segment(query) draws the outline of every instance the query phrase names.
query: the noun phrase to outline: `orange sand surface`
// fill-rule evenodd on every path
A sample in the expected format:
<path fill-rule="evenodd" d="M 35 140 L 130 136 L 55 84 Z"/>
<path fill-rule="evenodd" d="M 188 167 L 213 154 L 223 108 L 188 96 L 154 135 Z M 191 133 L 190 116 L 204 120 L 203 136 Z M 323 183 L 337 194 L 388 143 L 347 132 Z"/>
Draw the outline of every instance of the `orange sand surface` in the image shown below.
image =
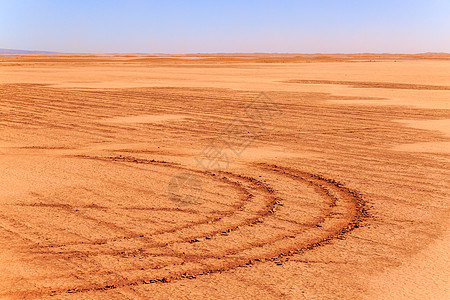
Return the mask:
<path fill-rule="evenodd" d="M 449 299 L 450 106 L 450 61 L 447 55 L 305 55 L 209 55 L 145 57 L 137 55 L 0 55 L 0 299 L 301 299 Z"/>

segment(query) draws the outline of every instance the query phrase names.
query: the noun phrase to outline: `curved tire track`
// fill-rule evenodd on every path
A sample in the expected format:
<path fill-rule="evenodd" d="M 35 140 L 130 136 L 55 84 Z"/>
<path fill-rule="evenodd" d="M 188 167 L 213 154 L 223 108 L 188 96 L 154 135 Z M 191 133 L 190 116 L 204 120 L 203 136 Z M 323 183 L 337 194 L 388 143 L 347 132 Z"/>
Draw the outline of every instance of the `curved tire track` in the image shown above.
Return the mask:
<path fill-rule="evenodd" d="M 104 278 L 103 284 L 88 283 L 68 288 L 43 288 L 22 292 L 21 296 L 33 296 L 106 290 L 135 285 L 166 282 L 186 278 L 195 278 L 201 275 L 220 272 L 267 261 L 273 261 L 306 251 L 326 244 L 359 226 L 368 215 L 361 195 L 336 181 L 319 175 L 280 166 L 261 163 L 255 166 L 260 170 L 278 177 L 287 178 L 314 191 L 324 206 L 320 214 L 306 222 L 292 218 L 288 211 L 296 209 L 295 202 L 278 197 L 276 191 L 268 184 L 249 176 L 227 172 L 217 172 L 213 173 L 190 169 L 179 165 L 162 161 L 148 160 L 131 157 L 94 157 L 84 156 L 79 158 L 100 160 L 117 163 L 148 165 L 161 165 L 210 177 L 225 182 L 233 188 L 239 190 L 242 196 L 231 209 L 217 216 L 162 232 L 149 237 L 144 234 L 135 234 L 124 238 L 140 244 L 134 247 L 119 249 L 110 246 L 115 239 L 59 245 L 55 244 L 34 249 L 36 255 L 44 256 L 48 259 L 64 259 L 69 266 L 76 266 L 78 275 L 89 274 L 88 266 L 93 264 L 98 256 L 111 256 L 119 260 L 124 267 L 114 271 L 99 267 L 95 275 Z M 135 259 L 145 260 L 145 268 L 140 268 Z M 168 234 L 175 234 L 170 238 L 158 243 Z M 115 275 L 115 280 L 111 279 L 111 274 Z"/>

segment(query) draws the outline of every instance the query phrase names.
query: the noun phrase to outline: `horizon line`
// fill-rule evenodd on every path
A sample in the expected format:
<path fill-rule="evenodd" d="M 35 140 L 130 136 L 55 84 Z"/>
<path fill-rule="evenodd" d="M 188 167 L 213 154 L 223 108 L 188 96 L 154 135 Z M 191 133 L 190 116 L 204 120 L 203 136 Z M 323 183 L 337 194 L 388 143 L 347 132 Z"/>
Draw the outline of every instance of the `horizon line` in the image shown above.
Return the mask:
<path fill-rule="evenodd" d="M 0 48 L 0 55 L 16 55 L 51 54 L 74 55 L 122 55 L 120 54 L 129 55 L 229 55 L 238 54 L 259 55 L 263 54 L 280 55 L 355 55 L 424 55 L 441 54 L 450 55 L 450 52 L 438 51 L 414 52 L 244 52 L 173 52 L 64 52 L 41 50 L 26 50 L 20 49 Z M 6 51 L 12 51 L 9 53 Z"/>

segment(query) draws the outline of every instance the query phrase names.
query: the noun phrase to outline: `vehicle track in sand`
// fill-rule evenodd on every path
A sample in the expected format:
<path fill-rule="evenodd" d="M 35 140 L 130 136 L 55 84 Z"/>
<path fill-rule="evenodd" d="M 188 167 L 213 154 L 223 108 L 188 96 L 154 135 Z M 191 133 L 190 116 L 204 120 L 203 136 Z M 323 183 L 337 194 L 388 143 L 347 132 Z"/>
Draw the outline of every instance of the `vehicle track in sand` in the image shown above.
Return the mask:
<path fill-rule="evenodd" d="M 89 220 L 114 232 L 117 236 L 110 238 L 79 241 L 36 243 L 28 251 L 28 259 L 35 262 L 44 261 L 53 265 L 64 262 L 57 276 L 49 274 L 24 279 L 34 283 L 35 288 L 0 294 L 6 296 L 37 297 L 47 295 L 114 289 L 119 287 L 161 283 L 213 273 L 264 262 L 286 260 L 290 256 L 322 245 L 357 227 L 367 215 L 363 200 L 359 194 L 336 181 L 319 175 L 270 164 L 256 164 L 252 167 L 260 172 L 261 180 L 248 175 L 229 172 L 211 172 L 192 169 L 178 164 L 161 161 L 144 159 L 128 156 L 107 157 L 89 156 L 75 156 L 70 159 L 84 159 L 133 168 L 138 164 L 140 172 L 155 172 L 154 167 L 180 172 L 191 172 L 197 176 L 219 182 L 238 192 L 240 196 L 224 210 L 218 210 L 208 216 L 200 209 L 194 206 L 185 208 L 122 207 L 129 214 L 143 210 L 157 210 L 161 214 L 170 212 L 202 214 L 201 220 L 179 224 L 163 230 L 137 232 L 128 228 L 126 223 L 108 222 L 88 215 L 87 211 L 100 210 L 107 212 L 112 207 L 95 205 L 82 207 L 60 204 L 36 204 L 30 205 L 49 211 L 56 209 L 63 210 L 72 218 L 81 222 Z M 288 191 L 276 192 L 277 186 L 272 187 L 270 180 L 290 181 L 289 186 L 305 192 L 305 199 L 299 201 Z M 2 228 L 11 232 L 21 232 L 20 238 L 33 242 L 32 229 L 19 228 L 20 223 L 5 225 L 6 216 L 2 214 Z M 203 199 L 213 205 L 219 205 L 215 197 Z M 69 284 L 62 286 L 48 283 L 61 281 Z M 78 278 L 78 283 L 74 283 L 73 277 Z M 38 232 L 46 230 L 39 227 Z M 95 277 L 94 282 L 88 279 Z"/>

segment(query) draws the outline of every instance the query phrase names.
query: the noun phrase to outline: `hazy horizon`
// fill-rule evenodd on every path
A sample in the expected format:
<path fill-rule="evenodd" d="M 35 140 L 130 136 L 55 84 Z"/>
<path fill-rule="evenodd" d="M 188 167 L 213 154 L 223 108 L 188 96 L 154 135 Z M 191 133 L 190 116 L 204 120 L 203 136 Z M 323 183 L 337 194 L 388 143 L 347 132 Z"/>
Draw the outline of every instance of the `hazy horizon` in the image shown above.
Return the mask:
<path fill-rule="evenodd" d="M 450 55 L 450 52 L 418 52 L 414 53 L 386 52 L 342 52 L 330 53 L 312 52 L 308 53 L 304 52 L 188 52 L 182 53 L 168 52 L 164 53 L 142 52 L 95 52 L 97 53 L 89 52 L 58 52 L 42 50 L 26 49 L 14 49 L 0 48 L 0 55 L 3 54 L 65 54 L 72 55 L 70 54 L 79 55 L 103 55 L 101 54 L 109 55 L 118 54 L 143 55 L 185 55 L 228 54 L 271 54 L 275 55 L 279 54 L 298 55 L 366 55 L 399 55 L 442 54 L 446 54 Z"/>
<path fill-rule="evenodd" d="M 0 1 L 0 48 L 67 53 L 141 53 L 145 54 L 204 53 L 324 53 L 401 53 L 410 54 L 432 52 L 450 53 L 450 2 L 441 0 L 421 1 L 386 0 L 374 2 L 340 1 L 317 1 L 313 3 L 305 1 L 220 1 L 216 2 L 202 1 L 168 1 L 164 2 L 150 1 L 56 1 L 48 0 L 38 1 L 24 0 L 10 1 Z"/>

